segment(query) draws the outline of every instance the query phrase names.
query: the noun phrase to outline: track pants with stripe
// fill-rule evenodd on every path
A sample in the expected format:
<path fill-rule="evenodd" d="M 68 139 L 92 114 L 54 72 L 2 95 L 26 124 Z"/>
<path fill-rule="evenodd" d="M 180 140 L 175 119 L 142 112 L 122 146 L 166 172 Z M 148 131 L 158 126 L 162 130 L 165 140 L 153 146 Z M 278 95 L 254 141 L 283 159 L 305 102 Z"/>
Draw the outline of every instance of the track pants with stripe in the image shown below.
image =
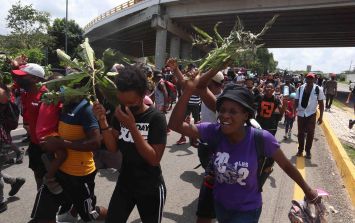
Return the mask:
<path fill-rule="evenodd" d="M 162 183 L 152 191 L 147 191 L 136 193 L 131 191 L 125 187 L 121 185 L 117 184 L 110 201 L 106 223 L 126 223 L 129 216 L 135 206 L 137 206 L 138 211 L 140 215 L 142 223 L 160 223 L 162 219 L 163 208 L 165 203 L 166 195 L 166 186 Z"/>
<path fill-rule="evenodd" d="M 64 173 L 59 170 L 56 175 L 58 181 L 63 188 L 64 192 L 58 195 L 52 194 L 45 185 L 42 185 L 37 193 L 35 204 L 31 216 L 32 218 L 38 220 L 51 220 L 55 219 L 56 215 L 60 206 L 72 204 L 78 212 L 81 218 L 84 222 L 88 222 L 97 219 L 99 215 L 96 205 L 96 197 L 94 193 L 95 183 L 95 179 L 96 171 L 86 176 L 72 176 Z"/>

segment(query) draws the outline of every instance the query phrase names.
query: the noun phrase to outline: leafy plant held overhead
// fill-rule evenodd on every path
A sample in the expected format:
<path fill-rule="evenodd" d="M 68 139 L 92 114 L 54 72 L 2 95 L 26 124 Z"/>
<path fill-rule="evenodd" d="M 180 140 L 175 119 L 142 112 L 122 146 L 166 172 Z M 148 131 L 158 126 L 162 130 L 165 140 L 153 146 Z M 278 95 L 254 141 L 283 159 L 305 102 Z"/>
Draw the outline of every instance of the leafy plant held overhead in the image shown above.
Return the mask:
<path fill-rule="evenodd" d="M 278 15 L 275 15 L 272 19 L 267 22 L 259 34 L 254 34 L 249 31 L 245 31 L 241 20 L 237 16 L 237 20 L 232 30 L 228 36 L 224 38 L 218 33 L 218 27 L 221 22 L 218 22 L 214 27 L 214 35 L 213 37 L 201 29 L 197 27 L 192 25 L 197 34 L 193 41 L 193 45 L 203 45 L 208 46 L 213 45 L 214 49 L 209 52 L 205 57 L 198 61 L 200 63 L 199 70 L 220 69 L 224 65 L 229 63 L 233 59 L 238 57 L 242 53 L 249 51 L 255 53 L 257 49 L 263 46 L 263 44 L 256 45 L 261 38 L 277 19 Z"/>
<path fill-rule="evenodd" d="M 109 77 L 109 71 L 115 63 L 120 63 L 124 65 L 130 64 L 131 60 L 119 52 L 111 49 L 104 50 L 102 60 L 96 60 L 94 52 L 89 43 L 87 37 L 84 42 L 79 45 L 78 52 L 79 58 L 72 59 L 63 51 L 57 48 L 57 54 L 62 65 L 75 71 L 62 78 L 53 80 L 43 83 L 49 90 L 49 92 L 45 93 L 42 100 L 47 103 L 57 103 L 60 101 L 67 103 L 79 97 L 82 98 L 87 98 L 91 100 L 97 100 L 97 89 L 103 97 L 113 106 L 117 105 L 116 95 L 117 91 L 116 86 L 113 81 Z"/>

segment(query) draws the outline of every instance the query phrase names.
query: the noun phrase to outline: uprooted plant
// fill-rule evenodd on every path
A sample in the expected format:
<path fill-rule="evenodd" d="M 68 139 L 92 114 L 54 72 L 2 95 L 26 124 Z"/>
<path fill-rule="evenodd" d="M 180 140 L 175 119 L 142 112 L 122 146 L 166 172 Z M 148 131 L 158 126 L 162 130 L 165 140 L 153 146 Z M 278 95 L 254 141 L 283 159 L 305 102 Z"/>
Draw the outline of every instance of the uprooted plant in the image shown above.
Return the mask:
<path fill-rule="evenodd" d="M 197 35 L 193 40 L 193 45 L 203 45 L 208 46 L 213 45 L 214 48 L 207 55 L 201 59 L 196 61 L 200 64 L 199 69 L 201 71 L 205 70 L 214 69 L 218 70 L 224 65 L 228 64 L 233 58 L 237 58 L 239 56 L 243 53 L 248 51 L 255 52 L 257 48 L 262 47 L 264 44 L 257 45 L 256 41 L 261 40 L 261 36 L 265 34 L 268 29 L 270 29 L 273 24 L 279 15 L 275 15 L 272 19 L 267 22 L 259 34 L 254 34 L 249 31 L 245 31 L 242 22 L 238 16 L 234 26 L 228 37 L 223 38 L 218 31 L 218 27 L 222 22 L 218 22 L 214 27 L 214 35 L 213 37 L 201 29 L 197 27 L 192 25 L 193 29 L 196 31 Z"/>
<path fill-rule="evenodd" d="M 95 54 L 88 41 L 86 38 L 83 43 L 79 45 L 79 58 L 71 59 L 66 53 L 59 49 L 56 50 L 62 66 L 67 67 L 75 71 L 62 78 L 49 81 L 41 84 L 46 86 L 50 91 L 43 95 L 42 100 L 46 103 L 58 103 L 59 100 L 65 103 L 78 98 L 87 98 L 91 100 L 97 100 L 97 89 L 103 97 L 112 105 L 117 105 L 116 95 L 117 91 L 116 86 L 113 81 L 109 77 L 113 74 L 109 72 L 115 63 L 120 63 L 124 65 L 131 63 L 131 60 L 119 52 L 111 49 L 104 50 L 102 60 L 95 60 Z"/>

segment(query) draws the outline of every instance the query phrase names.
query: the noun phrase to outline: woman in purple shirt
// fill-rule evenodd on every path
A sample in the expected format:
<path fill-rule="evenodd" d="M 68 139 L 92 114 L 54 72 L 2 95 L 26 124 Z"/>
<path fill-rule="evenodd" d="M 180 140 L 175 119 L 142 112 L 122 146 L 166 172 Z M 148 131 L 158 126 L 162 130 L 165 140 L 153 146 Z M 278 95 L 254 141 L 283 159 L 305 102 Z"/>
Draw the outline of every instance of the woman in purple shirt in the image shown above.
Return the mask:
<path fill-rule="evenodd" d="M 258 167 L 254 138 L 254 129 L 248 125 L 255 112 L 253 105 L 253 96 L 247 89 L 236 85 L 227 86 L 217 100 L 216 105 L 219 123 L 214 123 L 188 124 L 184 122 L 184 112 L 190 96 L 194 93 L 198 78 L 193 81 L 191 80 L 185 82 L 184 93 L 180 98 L 173 111 L 169 123 L 169 128 L 175 131 L 190 137 L 199 138 L 206 142 L 214 142 L 218 137 L 218 144 L 214 152 L 213 165 L 215 176 L 214 196 L 215 202 L 215 208 L 218 221 L 222 223 L 251 223 L 258 222 L 261 213 L 262 201 L 262 197 L 258 187 L 257 171 Z M 269 132 L 263 131 L 265 155 L 273 158 L 278 164 L 303 190 L 308 200 L 316 202 L 317 198 L 317 192 L 309 187 L 298 171 L 283 154 L 277 141 Z"/>

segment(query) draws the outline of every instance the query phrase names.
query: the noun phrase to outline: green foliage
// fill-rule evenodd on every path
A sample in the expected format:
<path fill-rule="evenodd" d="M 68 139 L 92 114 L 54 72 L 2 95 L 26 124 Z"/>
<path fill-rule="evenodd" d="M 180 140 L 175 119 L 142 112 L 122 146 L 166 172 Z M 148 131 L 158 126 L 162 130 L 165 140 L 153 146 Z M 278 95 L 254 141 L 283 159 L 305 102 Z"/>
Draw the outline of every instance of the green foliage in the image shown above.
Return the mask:
<path fill-rule="evenodd" d="M 342 82 L 346 81 L 346 74 L 339 74 L 341 75 L 337 75 L 338 82 L 339 81 L 344 81 Z"/>
<path fill-rule="evenodd" d="M 49 62 L 53 64 L 58 64 L 59 62 L 57 58 L 55 50 L 60 49 L 65 50 L 65 40 L 66 26 L 66 22 L 64 18 L 56 18 L 53 23 L 48 29 L 48 34 L 52 37 L 53 41 L 53 45 L 49 48 Z M 67 54 L 72 57 L 75 57 L 77 52 L 76 48 L 79 44 L 83 42 L 84 38 L 83 37 L 83 29 L 73 20 L 68 20 L 67 27 L 67 47 L 68 51 Z"/>
<path fill-rule="evenodd" d="M 244 31 L 244 28 L 238 16 L 234 27 L 227 38 L 222 38 L 217 29 L 220 23 L 217 23 L 214 28 L 215 37 L 212 37 L 208 34 L 202 30 L 197 27 L 193 26 L 191 27 L 196 31 L 197 35 L 194 40 L 193 45 L 214 45 L 214 49 L 209 52 L 208 55 L 201 59 L 199 69 L 202 70 L 215 69 L 219 69 L 225 65 L 231 63 L 234 59 L 239 57 L 243 54 L 255 53 L 257 49 L 263 45 L 256 45 L 256 43 L 260 38 L 272 25 L 275 21 L 278 16 L 279 15 L 275 15 L 271 20 L 267 22 L 261 32 L 255 35 L 249 31 Z M 263 64 L 263 60 L 259 63 Z"/>
<path fill-rule="evenodd" d="M 28 61 L 29 63 L 33 63 L 42 64 L 45 58 L 45 56 L 42 50 L 38 48 L 33 48 L 31 49 L 26 49 L 22 51 L 20 51 L 18 55 L 24 54 L 28 57 Z"/>
<path fill-rule="evenodd" d="M 8 59 L 5 55 L 1 54 L 0 57 L 0 82 L 3 82 L 4 84 L 8 84 L 12 83 L 11 68 L 11 67 L 10 63 Z"/>
<path fill-rule="evenodd" d="M 50 14 L 47 12 L 35 10 L 32 5 L 22 5 L 21 1 L 19 1 L 15 4 L 12 7 L 9 11 L 6 19 L 7 23 L 7 27 L 11 29 L 11 34 L 8 36 L 7 41 L 8 45 L 7 48 L 25 48 L 29 49 L 34 48 L 42 48 L 47 45 L 50 41 L 50 37 L 46 33 L 48 27 L 50 23 Z"/>
<path fill-rule="evenodd" d="M 102 60 L 95 60 L 95 54 L 89 43 L 88 39 L 84 39 L 86 40 L 78 47 L 79 51 L 78 52 L 79 58 L 73 59 L 63 51 L 57 48 L 57 54 L 61 62 L 61 66 L 73 68 L 77 71 L 63 78 L 49 81 L 41 84 L 48 86 L 47 87 L 50 91 L 43 96 L 42 100 L 46 103 L 56 103 L 59 101 L 66 103 L 70 102 L 79 98 L 97 99 L 96 91 L 98 90 L 110 104 L 114 106 L 118 104 L 116 97 L 117 90 L 115 84 L 109 79 L 108 72 L 114 63 L 120 62 L 126 65 L 131 62 L 128 58 L 124 57 L 121 53 L 108 49 L 103 54 Z M 57 89 L 61 89 L 60 93 Z"/>

